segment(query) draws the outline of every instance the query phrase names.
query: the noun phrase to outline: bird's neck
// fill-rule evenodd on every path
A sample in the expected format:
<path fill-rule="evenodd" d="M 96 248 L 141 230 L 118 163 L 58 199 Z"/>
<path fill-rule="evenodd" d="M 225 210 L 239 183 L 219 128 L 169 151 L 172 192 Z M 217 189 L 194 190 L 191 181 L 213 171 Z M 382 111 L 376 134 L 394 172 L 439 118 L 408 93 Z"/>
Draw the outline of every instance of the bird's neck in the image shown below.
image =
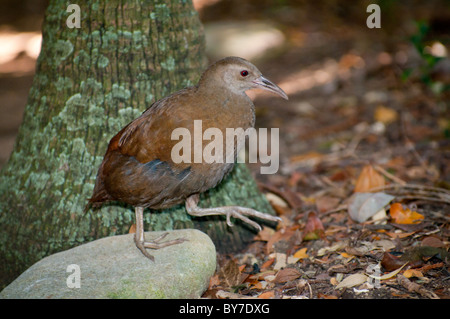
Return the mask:
<path fill-rule="evenodd" d="M 252 102 L 245 92 L 241 90 L 235 90 L 227 85 L 227 84 L 221 81 L 213 81 L 206 79 L 202 78 L 199 82 L 197 86 L 197 92 L 202 95 L 214 101 L 240 100 L 244 103 Z"/>
<path fill-rule="evenodd" d="M 246 129 L 254 126 L 255 114 L 253 101 L 243 92 L 235 92 L 221 85 L 215 85 L 211 86 L 210 83 L 199 83 L 197 90 L 197 94 L 201 95 L 204 101 L 209 101 L 210 105 L 214 105 L 212 108 L 210 107 L 202 112 L 204 115 L 210 117 L 219 116 L 220 120 L 220 128 L 228 127 L 233 128 L 241 127 L 241 128 Z M 209 113 L 213 115 L 205 114 Z"/>

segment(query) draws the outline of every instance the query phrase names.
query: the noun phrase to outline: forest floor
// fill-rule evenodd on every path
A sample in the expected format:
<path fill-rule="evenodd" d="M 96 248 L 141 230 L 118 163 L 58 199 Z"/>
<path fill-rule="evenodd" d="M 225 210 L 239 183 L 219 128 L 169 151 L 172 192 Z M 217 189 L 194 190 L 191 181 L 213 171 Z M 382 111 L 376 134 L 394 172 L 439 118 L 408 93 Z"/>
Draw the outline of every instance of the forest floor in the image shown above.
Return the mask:
<path fill-rule="evenodd" d="M 448 21 L 450 14 L 434 3 L 428 7 L 425 3 L 419 8 L 397 8 L 383 14 L 382 29 L 370 29 L 365 26 L 366 10 L 349 8 L 344 14 L 338 0 L 333 2 L 336 7 L 322 7 L 318 4 L 269 8 L 266 1 L 233 1 L 214 1 L 201 9 L 202 21 L 206 24 L 214 19 L 259 20 L 278 24 L 285 37 L 285 45 L 276 54 L 258 61 L 257 65 L 269 79 L 281 86 L 289 96 L 289 102 L 267 95 L 258 95 L 255 100 L 258 128 L 279 128 L 280 167 L 276 174 L 262 175 L 258 164 L 250 165 L 255 178 L 281 220 L 276 229 L 265 227 L 244 251 L 231 255 L 218 254 L 219 267 L 204 295 L 205 298 L 299 298 L 318 299 L 362 298 L 435 299 L 450 298 L 450 159 L 449 104 L 450 65 L 448 54 L 438 61 L 424 51 L 433 49 L 438 51 L 450 43 Z M 34 60 L 21 53 L 13 60 L 0 66 L 0 110 L 3 115 L 0 125 L 0 165 L 6 162 L 19 126 L 34 71 Z M 416 29 L 416 12 L 421 12 L 429 23 L 430 31 Z M 196 0 L 197 5 L 207 1 Z M 403 12 L 401 20 L 396 13 Z"/>
<path fill-rule="evenodd" d="M 450 112 L 449 91 L 450 77 L 448 56 L 433 65 L 427 65 L 417 48 L 445 43 L 448 49 L 449 37 L 439 27 L 440 16 L 430 14 L 430 31 L 417 30 L 414 22 L 396 21 L 402 26 L 378 32 L 365 26 L 365 10 L 347 23 L 344 16 L 340 21 L 331 11 L 301 12 L 302 8 L 290 7 L 291 20 L 279 11 L 263 11 L 249 5 L 250 19 L 269 19 L 281 26 L 288 43 L 282 51 L 257 64 L 262 73 L 283 88 L 289 96 L 289 102 L 266 94 L 256 96 L 257 128 L 279 128 L 280 167 L 277 174 L 262 175 L 258 163 L 250 166 L 258 183 L 282 221 L 276 229 L 265 227 L 243 253 L 230 255 L 219 254 L 219 267 L 204 298 L 360 298 L 395 299 L 450 298 L 450 145 L 449 134 Z M 240 14 L 224 4 L 217 8 L 227 17 Z"/>

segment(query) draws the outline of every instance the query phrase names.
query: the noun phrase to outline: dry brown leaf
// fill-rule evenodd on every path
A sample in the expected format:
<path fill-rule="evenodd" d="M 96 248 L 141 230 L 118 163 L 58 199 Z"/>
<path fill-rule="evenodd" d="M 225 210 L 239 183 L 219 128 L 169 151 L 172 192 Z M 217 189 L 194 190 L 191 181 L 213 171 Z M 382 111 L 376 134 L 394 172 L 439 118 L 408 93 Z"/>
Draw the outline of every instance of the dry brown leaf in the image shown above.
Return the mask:
<path fill-rule="evenodd" d="M 345 247 L 345 251 L 348 255 L 348 256 L 344 258 L 349 258 L 352 256 L 356 256 L 361 257 L 367 254 L 370 248 L 366 246 L 361 246 L 359 247 Z M 340 255 L 344 257 L 343 253 Z"/>
<path fill-rule="evenodd" d="M 275 232 L 273 229 L 266 226 L 263 226 L 263 229 L 255 235 L 255 240 L 264 241 L 269 241 L 272 236 L 273 236 Z"/>
<path fill-rule="evenodd" d="M 422 273 L 428 272 L 429 270 L 434 269 L 440 268 L 444 267 L 444 262 L 438 262 L 440 263 L 424 265 L 423 267 L 416 269 L 418 270 Z"/>
<path fill-rule="evenodd" d="M 267 269 L 275 262 L 275 258 L 270 258 L 270 259 L 263 263 L 263 266 L 262 264 L 261 269 L 262 271 Z"/>
<path fill-rule="evenodd" d="M 344 288 L 348 288 L 356 286 L 362 284 L 368 280 L 368 278 L 366 275 L 357 273 L 358 274 L 353 274 L 347 277 L 340 282 L 336 287 L 336 289 Z"/>
<path fill-rule="evenodd" d="M 339 198 L 327 196 L 323 196 L 318 198 L 317 198 L 315 203 L 317 208 L 318 212 L 322 213 L 336 208 L 340 202 L 341 201 Z"/>
<path fill-rule="evenodd" d="M 276 262 L 273 268 L 275 270 L 279 270 L 287 266 L 287 255 L 283 253 L 275 253 Z"/>
<path fill-rule="evenodd" d="M 389 213 L 394 223 L 401 224 L 416 224 L 421 222 L 424 218 L 424 216 L 414 211 L 412 211 L 408 208 L 405 209 L 400 203 L 395 203 L 391 204 Z"/>
<path fill-rule="evenodd" d="M 375 120 L 384 124 L 389 124 L 396 121 L 398 118 L 398 112 L 390 108 L 386 107 L 382 105 L 380 105 L 376 107 L 374 115 Z"/>
<path fill-rule="evenodd" d="M 419 278 L 423 277 L 423 276 L 422 272 L 416 269 L 414 269 L 410 268 L 410 269 L 405 270 L 403 274 L 406 278 L 416 277 Z"/>
<path fill-rule="evenodd" d="M 300 181 L 304 178 L 304 174 L 300 172 L 296 171 L 294 171 L 291 175 L 288 181 L 288 185 L 291 187 L 296 187 L 299 182 Z"/>
<path fill-rule="evenodd" d="M 344 70 L 352 68 L 362 68 L 365 64 L 364 59 L 360 56 L 355 54 L 347 53 L 342 56 L 339 61 L 339 67 Z"/>
<path fill-rule="evenodd" d="M 384 177 L 380 174 L 370 165 L 366 165 L 362 170 L 356 182 L 354 192 L 360 192 L 364 193 L 366 192 L 370 192 L 371 189 L 385 186 L 385 181 Z"/>
<path fill-rule="evenodd" d="M 215 287 L 215 286 L 219 286 L 220 284 L 219 275 L 217 274 L 213 276 L 210 279 L 209 285 L 208 289 L 211 289 Z"/>
<path fill-rule="evenodd" d="M 278 283 L 283 283 L 289 281 L 294 280 L 300 277 L 301 275 L 299 271 L 293 268 L 284 268 L 278 272 L 273 282 Z"/>
<path fill-rule="evenodd" d="M 332 277 L 331 279 L 330 277 L 330 283 L 334 286 L 338 285 L 339 282 L 338 282 L 336 277 Z"/>
<path fill-rule="evenodd" d="M 314 211 L 310 211 L 312 212 L 309 212 L 308 217 L 303 233 L 303 240 L 314 240 L 322 238 L 324 238 L 324 234 L 325 232 L 324 227 L 321 221 L 317 215 Z"/>
<path fill-rule="evenodd" d="M 345 252 L 339 254 L 344 258 L 348 259 L 352 259 L 356 256 L 347 253 Z"/>
<path fill-rule="evenodd" d="M 268 284 L 268 282 L 264 281 L 259 281 L 253 285 L 250 289 L 256 289 L 261 290 L 266 288 Z"/>
<path fill-rule="evenodd" d="M 290 161 L 293 163 L 315 160 L 317 160 L 321 159 L 324 155 L 320 153 L 313 151 L 303 154 L 297 155 L 290 157 Z"/>
<path fill-rule="evenodd" d="M 255 275 L 254 275 L 257 280 L 266 280 L 266 277 L 270 276 L 274 276 L 276 272 L 277 271 L 272 270 L 269 270 L 262 272 Z"/>
<path fill-rule="evenodd" d="M 227 261 L 227 262 L 224 266 L 219 269 L 218 274 L 222 287 L 227 288 L 236 286 L 240 284 L 241 284 L 241 274 L 238 266 L 234 260 L 231 259 Z"/>
<path fill-rule="evenodd" d="M 273 193 L 270 192 L 265 194 L 266 198 L 269 202 L 272 205 L 276 205 L 282 207 L 287 207 L 288 205 L 284 199 L 283 199 L 279 196 Z"/>
<path fill-rule="evenodd" d="M 402 239 L 410 236 L 414 234 L 416 232 L 386 232 L 387 235 L 395 239 L 395 238 L 399 238 Z"/>
<path fill-rule="evenodd" d="M 338 297 L 333 295 L 327 295 L 319 292 L 317 296 L 320 299 L 338 299 Z"/>
<path fill-rule="evenodd" d="M 436 247 L 438 248 L 445 247 L 445 243 L 440 239 L 436 237 L 432 236 L 427 236 L 429 237 L 425 237 L 421 242 L 421 245 L 424 246 Z"/>
<path fill-rule="evenodd" d="M 386 162 L 384 166 L 388 168 L 401 169 L 406 167 L 406 161 L 405 157 L 401 156 L 397 156 L 390 159 L 390 160 Z"/>
<path fill-rule="evenodd" d="M 351 176 L 347 168 L 339 170 L 338 171 L 333 173 L 334 174 L 330 176 L 329 179 L 334 182 L 342 182 L 348 180 L 350 177 Z"/>
<path fill-rule="evenodd" d="M 299 228 L 301 226 L 299 225 L 294 225 L 294 226 L 282 228 L 275 232 L 270 238 L 267 242 L 266 247 L 266 254 L 269 255 L 273 248 L 273 245 L 277 242 L 281 240 L 289 240 Z"/>
<path fill-rule="evenodd" d="M 394 277 L 409 263 L 404 263 L 401 267 L 389 273 L 385 274 L 381 276 L 369 275 L 369 277 L 374 278 L 380 280 L 386 280 Z"/>
<path fill-rule="evenodd" d="M 136 231 L 136 224 L 132 224 L 130 228 L 128 233 L 131 234 L 131 233 L 135 233 Z"/>
<path fill-rule="evenodd" d="M 430 226 L 431 224 L 432 223 L 421 222 L 423 223 L 415 224 L 399 224 L 391 222 L 390 223 L 391 225 L 406 232 L 417 232 L 422 230 L 426 227 Z"/>
<path fill-rule="evenodd" d="M 277 216 L 281 216 L 288 215 L 292 213 L 292 209 L 288 207 L 284 207 L 276 205 L 271 203 L 272 208 L 274 209 Z"/>
<path fill-rule="evenodd" d="M 316 256 L 319 257 L 323 256 L 326 254 L 338 251 L 348 246 L 348 241 L 346 240 L 342 240 L 332 245 L 332 246 L 320 248 L 317 253 Z"/>
<path fill-rule="evenodd" d="M 450 253 L 447 252 L 445 248 L 441 248 L 425 246 L 420 246 L 409 249 L 400 256 L 395 256 L 390 253 L 385 252 L 382 259 L 381 264 L 386 270 L 390 270 L 397 269 L 401 264 L 405 263 L 411 268 L 415 268 L 422 267 L 427 260 L 433 257 L 436 257 L 442 260 L 450 257 Z M 425 268 L 422 268 L 421 271 L 423 272 Z"/>
<path fill-rule="evenodd" d="M 274 298 L 275 294 L 273 290 L 269 291 L 263 293 L 258 296 L 259 299 L 270 299 Z"/>
<path fill-rule="evenodd" d="M 303 248 L 299 249 L 296 253 L 294 253 L 293 257 L 300 259 L 304 259 L 309 257 L 310 256 L 306 253 L 307 249 L 308 248 Z"/>
<path fill-rule="evenodd" d="M 288 204 L 284 199 L 279 196 L 274 194 L 275 193 L 268 193 L 267 192 L 266 197 L 270 204 L 277 214 L 278 215 L 284 215 L 289 214 L 293 211 L 292 210 L 288 205 Z"/>
<path fill-rule="evenodd" d="M 403 259 L 388 252 L 384 252 L 381 262 L 382 267 L 387 271 L 392 271 L 398 269 L 403 266 L 405 262 Z"/>

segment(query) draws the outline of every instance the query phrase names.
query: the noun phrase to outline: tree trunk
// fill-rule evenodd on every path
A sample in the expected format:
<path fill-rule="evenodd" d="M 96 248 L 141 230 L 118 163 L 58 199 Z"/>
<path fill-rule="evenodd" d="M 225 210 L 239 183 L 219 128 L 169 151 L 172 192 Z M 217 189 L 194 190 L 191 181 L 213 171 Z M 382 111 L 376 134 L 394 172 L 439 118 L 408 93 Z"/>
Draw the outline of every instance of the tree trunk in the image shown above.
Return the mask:
<path fill-rule="evenodd" d="M 69 28 L 65 22 L 72 12 L 67 12 L 68 1 L 52 0 L 47 8 L 43 31 L 43 42 L 35 77 L 30 91 L 23 122 L 11 158 L 0 175 L 0 236 L 1 286 L 9 282 L 32 264 L 45 256 L 100 237 L 126 233 L 134 222 L 134 208 L 118 203 L 111 203 L 98 210 L 91 210 L 83 215 L 83 210 L 93 190 L 96 174 L 110 139 L 125 125 L 137 117 L 156 100 L 186 86 L 195 84 L 207 64 L 204 52 L 204 40 L 202 27 L 190 1 L 178 0 L 121 1 L 117 0 L 92 1 L 80 5 L 81 23 L 80 28 Z M 145 227 L 156 230 L 191 227 L 201 228 L 212 237 L 219 249 L 237 250 L 255 234 L 244 226 L 238 225 L 230 230 L 222 218 L 192 219 L 181 205 L 165 211 L 145 213 Z M 244 165 L 240 164 L 221 185 L 201 196 L 200 206 L 242 205 L 270 212 L 270 207 L 258 191 L 252 178 Z"/>

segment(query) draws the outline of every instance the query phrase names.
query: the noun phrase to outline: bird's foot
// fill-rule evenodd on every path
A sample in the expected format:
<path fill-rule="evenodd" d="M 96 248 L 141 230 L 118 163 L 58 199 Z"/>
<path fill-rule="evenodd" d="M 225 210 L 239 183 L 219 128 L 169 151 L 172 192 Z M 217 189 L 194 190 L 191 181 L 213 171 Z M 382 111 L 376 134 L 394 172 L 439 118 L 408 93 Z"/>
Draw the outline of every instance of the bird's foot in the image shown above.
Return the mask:
<path fill-rule="evenodd" d="M 153 261 L 154 261 L 154 257 L 147 252 L 146 248 L 155 249 L 159 249 L 173 245 L 179 244 L 185 242 L 183 241 L 188 241 L 188 240 L 184 238 L 180 238 L 173 240 L 162 242 L 160 241 L 163 239 L 170 233 L 166 232 L 151 241 L 144 241 L 138 240 L 136 236 L 135 239 L 135 243 L 138 249 L 148 258 Z"/>
<path fill-rule="evenodd" d="M 179 244 L 188 240 L 183 238 L 179 238 L 172 241 L 160 242 L 170 233 L 166 232 L 156 238 L 152 241 L 145 241 L 143 223 L 143 207 L 135 207 L 136 219 L 136 230 L 134 238 L 135 243 L 137 247 L 143 254 L 145 256 L 154 262 L 154 257 L 147 252 L 146 248 L 157 249 L 163 248 L 169 246 Z"/>
<path fill-rule="evenodd" d="M 225 207 L 221 207 L 223 212 L 226 216 L 227 225 L 231 227 L 234 225 L 231 221 L 231 217 L 239 219 L 248 224 L 252 226 L 260 231 L 262 230 L 261 226 L 257 223 L 249 218 L 247 216 L 275 222 L 281 221 L 281 218 L 260 212 L 256 210 L 249 208 L 238 206 L 229 206 Z"/>
<path fill-rule="evenodd" d="M 173 245 L 179 244 L 185 242 L 183 241 L 187 241 L 187 239 L 183 238 L 179 238 L 177 239 L 164 242 L 159 242 L 163 239 L 170 233 L 166 232 L 154 239 L 153 241 L 143 242 L 143 245 L 145 248 L 158 249 Z"/>
<path fill-rule="evenodd" d="M 262 230 L 261 226 L 257 223 L 248 217 L 254 217 L 265 220 L 270 221 L 276 222 L 281 221 L 281 218 L 260 212 L 256 210 L 249 208 L 238 206 L 228 206 L 212 208 L 201 208 L 197 206 L 198 200 L 198 196 L 193 195 L 186 199 L 186 207 L 187 211 L 190 215 L 199 217 L 203 216 L 218 215 L 225 215 L 227 223 L 232 228 L 231 216 L 232 217 L 239 219 L 255 228 L 259 231 Z"/>

